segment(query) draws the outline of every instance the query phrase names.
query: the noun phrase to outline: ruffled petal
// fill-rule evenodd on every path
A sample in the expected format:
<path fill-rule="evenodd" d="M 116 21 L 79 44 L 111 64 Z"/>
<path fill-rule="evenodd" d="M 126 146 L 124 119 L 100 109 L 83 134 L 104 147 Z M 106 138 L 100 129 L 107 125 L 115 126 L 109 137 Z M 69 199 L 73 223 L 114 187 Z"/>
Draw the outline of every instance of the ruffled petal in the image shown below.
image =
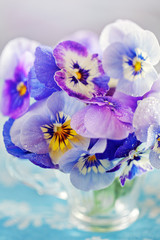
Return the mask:
<path fill-rule="evenodd" d="M 70 150 L 62 156 L 59 162 L 59 166 L 60 170 L 66 173 L 70 173 L 72 169 L 76 163 L 79 158 L 79 156 L 83 153 L 85 153 L 84 150 L 83 150 L 80 148 L 75 148 Z"/>
<path fill-rule="evenodd" d="M 35 164 L 41 167 L 46 168 L 58 168 L 58 165 L 54 165 L 51 160 L 49 156 L 49 154 L 35 154 L 18 147 L 19 146 L 14 145 L 12 141 L 11 140 L 10 134 L 10 130 L 14 121 L 13 119 L 9 119 L 4 125 L 3 134 L 5 146 L 8 153 L 12 155 L 21 159 L 22 160 L 27 159 L 34 163 Z"/>
<path fill-rule="evenodd" d="M 135 32 L 143 29 L 133 22 L 129 20 L 123 20 L 119 19 L 113 23 L 106 25 L 104 29 L 102 31 L 100 37 L 100 45 L 102 50 L 103 50 L 108 47 L 108 46 L 114 42 L 123 42 L 124 36 L 130 33 L 131 32 Z"/>
<path fill-rule="evenodd" d="M 96 135 L 97 134 L 94 134 L 88 131 L 87 127 L 85 125 L 84 121 L 85 115 L 88 110 L 90 107 L 91 106 L 86 106 L 86 107 L 82 109 L 73 115 L 71 121 L 71 127 L 76 130 L 77 133 L 85 137 L 96 138 L 97 138 Z"/>
<path fill-rule="evenodd" d="M 47 119 L 43 119 L 42 115 L 33 115 L 35 116 L 31 116 L 23 125 L 21 130 L 20 141 L 22 145 L 23 149 L 24 149 L 31 152 L 39 154 L 43 154 L 48 153 L 48 144 L 44 137 L 43 131 L 41 129 L 42 126 L 46 124 L 50 123 L 48 119 L 48 122 L 44 121 Z"/>
<path fill-rule="evenodd" d="M 142 30 L 144 31 L 134 31 L 134 32 L 127 35 L 126 36 L 124 40 L 124 44 L 128 46 L 129 47 L 133 48 L 134 45 L 134 48 L 138 48 L 142 50 L 144 52 L 148 54 L 149 60 L 152 64 L 152 65 L 156 65 L 160 60 L 160 47 L 159 43 L 157 39 L 153 33 L 147 30 Z"/>
<path fill-rule="evenodd" d="M 53 88 L 59 91 L 60 90 L 61 90 L 57 84 L 54 79 L 54 76 L 55 72 L 59 70 L 55 62 L 55 60 L 53 56 L 53 52 L 52 48 L 47 47 L 43 46 L 44 47 L 40 46 L 42 47 L 37 47 L 35 54 L 35 60 L 34 64 L 36 76 L 39 81 L 44 84 L 45 84 L 45 86 L 49 88 Z"/>
<path fill-rule="evenodd" d="M 133 127 L 135 128 L 135 132 L 138 140 L 145 142 L 147 141 L 147 132 L 150 125 L 154 125 L 155 134 L 158 130 L 159 132 L 160 118 L 160 100 L 153 97 L 149 97 L 145 99 L 144 99 L 139 103 L 137 108 L 134 114 L 133 123 Z"/>
<path fill-rule="evenodd" d="M 42 116 L 41 114 L 42 117 L 38 117 L 41 118 L 41 122 L 43 119 L 44 123 L 48 123 L 49 115 L 49 111 L 50 110 L 46 109 L 46 101 L 40 101 L 38 102 L 37 102 L 31 106 L 28 112 L 21 117 L 15 120 L 11 128 L 10 133 L 12 141 L 15 145 L 21 148 L 28 150 L 28 149 L 24 148 L 26 147 L 24 146 L 22 147 L 21 138 L 22 134 L 23 135 L 22 130 L 24 124 L 26 124 L 26 130 L 27 128 L 29 132 L 30 130 L 30 128 L 34 128 L 33 124 L 32 126 L 32 122 L 30 119 L 34 118 L 34 116 L 39 116 L 39 112 L 41 112 Z M 28 138 L 27 142 L 29 142 L 31 140 L 29 135 Z M 23 136 L 23 137 L 27 137 L 25 136 Z M 32 132 L 31 134 L 33 134 Z M 25 143 L 23 144 L 25 145 Z M 40 126 L 39 127 L 40 129 Z M 30 143 L 29 144 L 30 146 Z"/>
<path fill-rule="evenodd" d="M 94 190 L 98 190 L 107 187 L 113 183 L 115 177 L 115 173 L 109 173 L 103 172 L 105 173 L 98 173 L 100 172 L 95 173 L 95 172 L 91 170 L 90 173 L 86 173 L 85 175 L 80 172 L 76 164 L 71 171 L 70 178 L 71 181 L 74 186 L 79 189 L 85 191 Z"/>
<path fill-rule="evenodd" d="M 120 100 L 121 102 L 122 103 L 133 110 L 131 111 L 134 112 L 137 107 L 138 101 L 143 99 L 141 98 L 143 97 L 136 97 L 130 96 L 126 94 L 119 91 L 117 91 L 117 88 L 113 95 L 113 98 Z"/>
<path fill-rule="evenodd" d="M 106 138 L 118 140 L 122 139 L 127 137 L 129 133 L 133 131 L 131 124 L 123 122 L 121 122 L 111 110 L 105 106 L 100 107 L 100 106 L 91 105 L 85 115 L 84 120 L 84 122 L 85 126 L 90 133 L 94 135 L 90 137 L 97 136 L 97 138 Z M 95 120 L 96 118 L 96 122 Z"/>
<path fill-rule="evenodd" d="M 9 42 L 8 43 L 3 50 L 0 59 L 0 78 L 3 79 L 12 79 L 14 75 L 15 68 L 20 64 L 22 67 L 23 65 L 26 70 L 26 72 L 28 72 L 33 64 L 34 60 L 34 53 L 36 48 L 39 44 L 37 42 L 24 38 L 18 38 L 14 39 Z M 27 54 L 27 59 L 26 56 L 26 52 Z M 26 68 L 27 66 L 27 70 Z"/>
<path fill-rule="evenodd" d="M 45 98 L 49 96 L 54 92 L 57 91 L 57 90 L 53 88 L 49 88 L 44 85 L 46 84 L 41 83 L 37 78 L 34 67 L 33 67 L 29 73 L 28 78 L 28 87 L 31 97 L 32 97 L 36 100 L 40 100 Z"/>
<path fill-rule="evenodd" d="M 61 70 L 55 73 L 55 79 L 58 85 L 71 96 L 81 99 L 89 99 L 97 95 L 102 95 L 108 91 L 108 85 L 109 77 L 107 76 L 103 77 L 104 72 L 101 61 L 98 58 L 98 54 L 89 54 L 86 48 L 82 45 L 76 42 L 72 41 L 66 41 L 59 43 L 56 47 L 53 52 L 56 62 L 56 63 Z"/>
<path fill-rule="evenodd" d="M 104 53 L 103 51 L 103 56 L 102 61 L 103 67 L 105 71 L 111 78 L 115 78 L 119 79 L 123 77 L 123 70 L 122 66 L 123 62 L 123 55 L 127 54 L 126 53 L 126 47 L 121 43 L 115 42 L 117 43 L 112 43 L 109 47 L 105 49 Z"/>

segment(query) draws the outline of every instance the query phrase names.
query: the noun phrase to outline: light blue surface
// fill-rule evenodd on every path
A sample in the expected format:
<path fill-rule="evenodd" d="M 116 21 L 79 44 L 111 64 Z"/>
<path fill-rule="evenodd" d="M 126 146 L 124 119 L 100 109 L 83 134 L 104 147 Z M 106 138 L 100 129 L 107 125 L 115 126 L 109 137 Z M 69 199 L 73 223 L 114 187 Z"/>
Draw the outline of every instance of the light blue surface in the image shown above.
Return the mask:
<path fill-rule="evenodd" d="M 52 196 L 42 195 L 44 196 L 39 196 L 35 190 L 21 183 L 14 181 L 8 174 L 4 166 L 0 165 L 1 170 L 0 181 L 0 240 L 42 240 L 46 239 L 51 240 L 73 240 L 79 239 L 84 240 L 119 240 L 124 239 L 155 240 L 160 240 L 160 192 L 159 173 L 158 171 L 150 173 L 147 176 L 144 183 L 144 190 L 141 194 L 140 199 L 141 216 L 134 224 L 127 229 L 119 232 L 103 233 L 84 232 L 73 227 L 68 218 L 68 210 L 66 201 L 57 199 Z"/>

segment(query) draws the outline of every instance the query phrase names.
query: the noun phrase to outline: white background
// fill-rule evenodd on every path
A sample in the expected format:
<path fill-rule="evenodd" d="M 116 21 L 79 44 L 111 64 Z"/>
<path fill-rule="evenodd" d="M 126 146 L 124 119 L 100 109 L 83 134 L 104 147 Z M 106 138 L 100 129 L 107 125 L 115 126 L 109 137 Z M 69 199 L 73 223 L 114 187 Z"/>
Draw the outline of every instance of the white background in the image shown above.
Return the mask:
<path fill-rule="evenodd" d="M 92 30 L 100 33 L 105 25 L 119 18 L 128 19 L 132 20 L 139 24 L 142 28 L 148 29 L 154 32 L 160 41 L 160 0 L 24 0 L 0 0 L 0 51 L 9 40 L 21 36 L 36 40 L 44 44 L 52 46 L 59 40 L 65 36 L 77 30 L 83 29 Z"/>

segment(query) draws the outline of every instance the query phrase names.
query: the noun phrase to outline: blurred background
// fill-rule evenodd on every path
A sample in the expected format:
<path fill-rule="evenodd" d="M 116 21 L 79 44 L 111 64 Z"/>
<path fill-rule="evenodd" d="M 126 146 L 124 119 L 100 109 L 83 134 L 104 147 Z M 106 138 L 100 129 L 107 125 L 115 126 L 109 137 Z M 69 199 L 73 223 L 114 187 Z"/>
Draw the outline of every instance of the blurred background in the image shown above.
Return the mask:
<path fill-rule="evenodd" d="M 99 34 L 105 25 L 119 18 L 129 19 L 134 21 L 144 28 L 154 32 L 160 41 L 160 4 L 159 0 L 140 0 L 142 1 L 134 0 L 135 1 L 127 0 L 82 0 L 78 1 L 72 0 L 26 0 L 28 1 L 20 0 L 0 0 L 0 52 L 5 44 L 10 40 L 17 37 L 25 37 L 36 40 L 47 45 L 54 45 L 55 43 L 66 35 L 73 33 L 75 31 L 83 29 L 95 31 Z"/>
<path fill-rule="evenodd" d="M 100 34 L 105 25 L 119 19 L 129 19 L 139 24 L 142 28 L 150 30 L 154 32 L 160 43 L 160 0 L 79 0 L 81 1 L 72 0 L 0 0 L 0 53 L 9 40 L 19 37 L 24 37 L 35 40 L 45 45 L 53 46 L 67 35 L 69 35 L 79 30 L 90 30 Z M 64 207 L 60 205 L 57 209 L 57 215 L 55 218 L 55 224 L 47 226 L 48 216 L 45 219 L 43 215 L 46 210 L 45 206 L 51 206 L 49 200 L 43 196 L 38 196 L 30 189 L 24 186 L 18 185 L 17 180 L 10 177 L 6 169 L 6 159 L 8 159 L 6 151 L 1 151 L 0 160 L 0 239 L 5 239 L 9 240 L 18 239 L 42 239 L 42 236 L 49 236 L 52 240 L 54 235 L 58 239 L 63 239 L 62 235 L 67 239 L 100 239 L 99 237 L 91 238 L 90 233 L 82 233 L 65 229 L 62 231 L 63 221 L 65 225 L 69 216 L 62 221 L 62 226 L 58 226 L 59 212 L 63 214 Z M 121 233 L 118 238 L 111 234 L 106 237 L 112 239 L 129 239 L 132 235 L 134 239 L 155 239 L 159 240 L 160 232 L 160 199 L 158 179 L 159 179 L 159 171 L 150 175 L 149 181 L 147 177 L 144 186 L 144 190 L 145 194 L 142 198 L 142 206 L 145 206 L 146 213 L 142 213 L 141 219 L 130 229 L 127 235 L 127 230 Z M 6 120 L 0 114 L 0 130 Z M 2 137 L 0 135 L 0 147 L 4 149 Z M 61 230 L 54 232 L 50 228 L 55 228 L 55 226 Z M 137 232 L 143 235 L 142 237 L 137 238 Z M 33 225 L 27 226 L 31 223 L 35 223 L 36 229 Z M 57 205 L 55 205 L 54 214 L 56 214 L 56 209 Z M 103 239 L 107 236 L 101 235 Z M 41 227 L 44 222 L 46 223 Z M 155 178 L 152 177 L 154 174 Z"/>

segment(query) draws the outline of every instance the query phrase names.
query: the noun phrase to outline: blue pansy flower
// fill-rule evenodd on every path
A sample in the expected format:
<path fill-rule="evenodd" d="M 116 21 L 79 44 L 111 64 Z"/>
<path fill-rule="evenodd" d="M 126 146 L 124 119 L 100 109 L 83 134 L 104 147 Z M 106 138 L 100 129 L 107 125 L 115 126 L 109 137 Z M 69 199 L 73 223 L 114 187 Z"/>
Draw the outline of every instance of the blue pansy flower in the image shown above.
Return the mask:
<path fill-rule="evenodd" d="M 14 122 L 11 128 L 10 133 L 12 142 L 18 147 L 27 151 L 38 154 L 45 154 L 49 153 L 49 155 L 52 160 L 53 164 L 58 164 L 59 158 L 66 152 L 70 149 L 76 146 L 82 146 L 86 149 L 87 147 L 88 149 L 89 139 L 82 137 L 77 134 L 75 130 L 71 128 L 70 123 L 72 115 L 85 104 L 81 103 L 75 99 L 70 97 L 64 92 L 60 91 L 54 93 L 46 99 L 38 101 L 29 108 L 28 112 Z"/>
<path fill-rule="evenodd" d="M 145 144 L 138 141 L 134 133 L 129 135 L 129 137 L 125 140 L 123 145 L 118 148 L 115 154 L 115 158 L 117 159 L 121 159 L 111 170 L 107 171 L 108 172 L 115 172 L 119 170 L 121 172 L 119 173 L 120 177 L 119 178 L 122 186 L 124 186 L 126 179 L 132 180 L 134 177 L 142 174 L 153 169 L 149 161 L 149 151 L 145 149 Z"/>
<path fill-rule="evenodd" d="M 53 55 L 53 49 L 49 47 L 45 46 L 40 46 L 36 48 L 34 65 L 29 74 L 28 79 L 28 86 L 30 90 L 31 96 L 37 100 L 40 100 L 49 96 L 54 92 L 62 90 L 61 89 L 57 84 L 54 79 L 55 72 L 59 70 L 59 69 L 56 64 Z"/>
<path fill-rule="evenodd" d="M 157 80 L 158 76 L 157 72 L 153 66 L 159 62 L 160 58 L 160 47 L 158 42 L 155 36 L 152 32 L 144 30 L 138 28 L 138 30 L 134 25 L 132 30 L 132 24 L 130 26 L 131 30 L 127 32 L 126 30 L 127 34 L 122 33 L 123 37 L 117 39 L 117 40 L 110 43 L 103 53 L 103 59 L 102 61 L 104 69 L 111 78 L 115 78 L 119 80 L 118 82 L 117 89 L 132 96 L 142 96 L 152 88 L 153 82 Z M 124 27 L 126 23 L 124 20 Z M 128 24 L 127 27 L 128 30 Z"/>
<path fill-rule="evenodd" d="M 66 173 L 70 173 L 70 179 L 72 184 L 77 188 L 84 191 L 95 190 L 96 190 L 107 187 L 108 186 L 114 181 L 115 177 L 115 173 L 111 172 L 112 173 L 106 173 L 107 170 L 113 167 L 113 166 L 112 162 L 107 159 L 106 158 L 106 154 L 103 154 L 104 151 L 106 147 L 106 140 L 99 139 L 93 147 L 88 150 L 84 150 L 80 148 L 75 148 L 70 150 L 65 154 L 62 157 L 59 162 L 59 164 L 60 170 Z"/>

